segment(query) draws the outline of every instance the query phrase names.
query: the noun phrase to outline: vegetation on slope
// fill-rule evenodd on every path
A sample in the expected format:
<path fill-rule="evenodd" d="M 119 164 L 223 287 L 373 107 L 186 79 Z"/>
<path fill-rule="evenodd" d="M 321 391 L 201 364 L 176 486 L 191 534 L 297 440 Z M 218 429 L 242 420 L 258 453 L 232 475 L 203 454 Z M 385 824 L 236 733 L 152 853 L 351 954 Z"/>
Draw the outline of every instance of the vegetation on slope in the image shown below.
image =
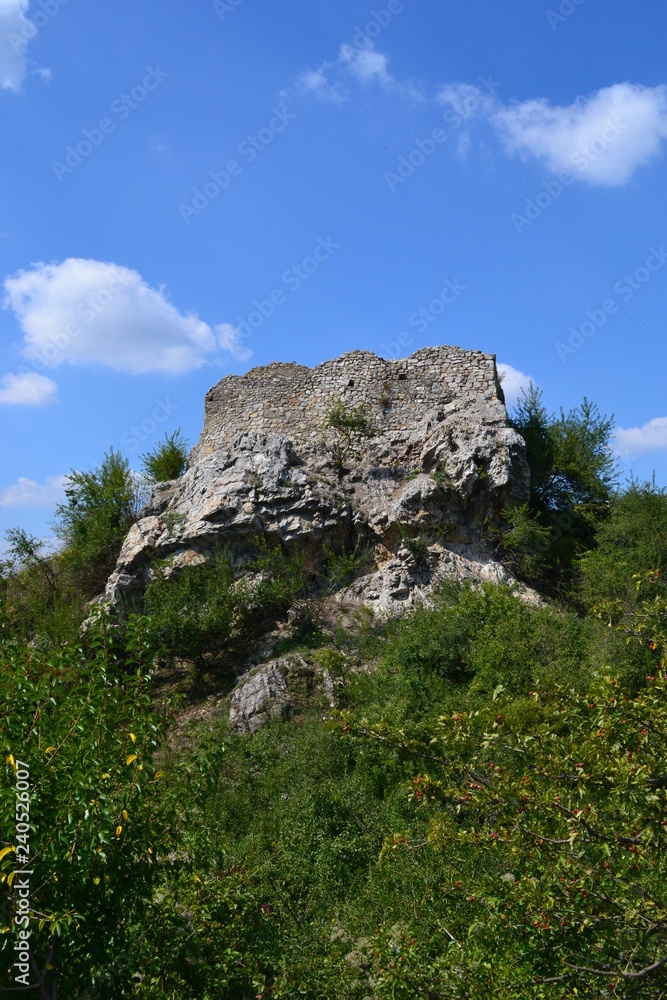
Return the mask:
<path fill-rule="evenodd" d="M 328 626 L 322 600 L 363 558 L 360 554 L 314 563 L 258 549 L 253 564 L 238 568 L 226 553 L 171 580 L 157 574 L 141 615 L 110 622 L 103 613 L 80 634 L 79 624 L 117 524 L 104 490 L 82 491 L 60 524 L 73 526 L 64 551 L 48 558 L 33 539 L 17 532 L 3 582 L 0 713 L 0 968 L 10 986 L 14 907 L 16 771 L 27 761 L 31 783 L 32 951 L 45 998 L 57 972 L 58 997 L 219 1000 L 471 998 L 662 997 L 667 989 L 667 912 L 664 823 L 667 818 L 667 711 L 665 665 L 667 599 L 662 582 L 667 495 L 653 484 L 615 485 L 608 449 L 611 424 L 587 404 L 567 416 L 549 417 L 530 393 L 515 420 L 527 435 L 537 485 L 528 509 L 509 513 L 502 541 L 526 579 L 546 595 L 541 605 L 522 604 L 508 588 L 447 586 L 429 604 L 383 626 L 365 614 Z M 231 731 L 222 712 L 187 722 L 182 696 L 170 691 L 155 664 L 186 659 L 225 685 L 259 631 L 296 604 L 299 614 L 284 653 L 327 669 L 335 682 L 337 710 L 315 693 L 296 720 L 275 721 L 252 737 Z M 78 529 L 96 517 L 105 527 L 97 550 L 94 531 Z M 92 474 L 95 486 L 107 481 L 104 464 Z"/>

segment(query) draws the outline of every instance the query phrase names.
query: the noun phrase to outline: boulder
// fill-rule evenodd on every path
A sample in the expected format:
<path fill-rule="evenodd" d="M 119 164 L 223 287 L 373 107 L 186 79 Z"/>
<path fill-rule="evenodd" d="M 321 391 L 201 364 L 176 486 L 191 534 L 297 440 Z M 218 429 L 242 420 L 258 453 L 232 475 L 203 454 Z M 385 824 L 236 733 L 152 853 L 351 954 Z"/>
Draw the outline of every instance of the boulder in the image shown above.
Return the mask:
<path fill-rule="evenodd" d="M 279 660 L 267 664 L 257 669 L 248 679 L 241 682 L 232 693 L 230 705 L 229 723 L 240 732 L 254 733 L 265 725 L 270 719 L 285 717 L 291 712 L 291 699 L 288 691 L 285 673 L 287 668 Z"/>

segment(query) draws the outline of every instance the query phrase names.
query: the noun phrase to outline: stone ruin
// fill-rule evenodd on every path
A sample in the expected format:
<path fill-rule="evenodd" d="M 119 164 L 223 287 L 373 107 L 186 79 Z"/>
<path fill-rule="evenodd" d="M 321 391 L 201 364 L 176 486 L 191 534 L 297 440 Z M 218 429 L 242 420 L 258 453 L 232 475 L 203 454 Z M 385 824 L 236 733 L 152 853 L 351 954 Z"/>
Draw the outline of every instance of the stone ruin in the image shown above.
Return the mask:
<path fill-rule="evenodd" d="M 170 573 L 205 560 L 212 547 L 222 542 L 242 560 L 258 536 L 287 550 L 350 551 L 359 541 L 369 548 L 372 560 L 365 573 L 352 584 L 343 597 L 372 607 L 378 615 L 393 614 L 427 596 L 433 585 L 443 578 L 502 581 L 507 571 L 494 556 L 485 523 L 498 522 L 502 506 L 528 501 L 529 475 L 523 439 L 509 425 L 494 355 L 447 346 L 420 349 L 410 357 L 387 361 L 367 351 L 355 351 L 312 368 L 296 364 L 275 363 L 224 378 L 206 394 L 203 430 L 181 479 L 156 486 L 138 522 L 130 530 L 104 596 L 113 604 L 124 594 L 140 592 L 150 578 L 153 559 L 167 559 Z M 326 417 L 339 402 L 348 410 L 362 407 L 371 430 L 342 464 L 333 460 Z"/>

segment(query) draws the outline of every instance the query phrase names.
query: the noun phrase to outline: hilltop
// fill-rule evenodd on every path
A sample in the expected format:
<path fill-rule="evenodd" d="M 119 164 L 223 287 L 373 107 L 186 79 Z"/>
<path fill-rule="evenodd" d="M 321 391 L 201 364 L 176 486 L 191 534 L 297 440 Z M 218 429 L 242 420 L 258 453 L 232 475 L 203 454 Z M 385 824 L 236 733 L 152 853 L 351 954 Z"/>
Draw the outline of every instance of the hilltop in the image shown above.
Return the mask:
<path fill-rule="evenodd" d="M 529 474 L 522 437 L 509 425 L 494 356 L 445 346 L 423 349 L 405 359 L 386 361 L 369 352 L 355 351 L 311 369 L 295 364 L 273 364 L 223 379 L 206 395 L 203 430 L 182 479 L 157 485 L 140 520 L 131 528 L 105 594 L 113 604 L 124 594 L 140 591 L 146 584 L 146 569 L 155 557 L 168 560 L 171 571 L 205 560 L 213 547 L 224 544 L 242 561 L 258 537 L 289 552 L 325 553 L 366 549 L 368 570 L 355 586 L 355 599 L 387 614 L 402 610 L 443 578 L 499 581 L 508 577 L 504 567 L 493 557 L 486 522 L 499 524 L 502 507 L 522 505 L 529 499 Z"/>
<path fill-rule="evenodd" d="M 150 498 L 126 459 L 112 449 L 94 470 L 72 473 L 54 520 L 63 548 L 50 554 L 20 528 L 9 535 L 11 560 L 0 573 L 0 746 L 4 763 L 0 839 L 0 953 L 10 982 L 15 947 L 40 996 L 88 998 L 313 1000 L 485 1000 L 489 996 L 563 1000 L 573 995 L 659 1000 L 667 986 L 664 823 L 667 810 L 667 590 L 660 572 L 667 558 L 667 494 L 653 483 L 618 484 L 610 443 L 614 423 L 587 400 L 568 413 L 550 414 L 532 387 L 508 417 L 493 355 L 438 346 L 392 362 L 358 351 L 316 367 L 275 364 L 223 379 L 206 397 L 203 432 L 192 452 L 176 429 L 142 458 Z M 29 847 L 30 936 L 17 939 L 12 872 Z"/>

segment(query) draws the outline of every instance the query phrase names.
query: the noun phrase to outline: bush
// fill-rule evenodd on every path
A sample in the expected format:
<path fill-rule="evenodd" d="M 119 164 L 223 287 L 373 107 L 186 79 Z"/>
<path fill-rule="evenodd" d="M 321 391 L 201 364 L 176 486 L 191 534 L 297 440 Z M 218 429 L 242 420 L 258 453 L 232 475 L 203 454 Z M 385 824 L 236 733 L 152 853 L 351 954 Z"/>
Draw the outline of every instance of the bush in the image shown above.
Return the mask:
<path fill-rule="evenodd" d="M 229 549 L 217 549 L 207 564 L 187 567 L 174 576 L 165 577 L 163 568 L 157 567 L 157 577 L 147 588 L 144 600 L 145 613 L 150 617 L 156 642 L 161 652 L 171 658 L 181 657 L 192 661 L 201 668 L 206 664 L 218 664 L 226 658 L 233 660 L 249 647 L 278 614 L 287 610 L 305 586 L 299 557 L 289 559 L 280 552 L 260 548 L 255 557 L 241 566 L 236 564 Z"/>
<path fill-rule="evenodd" d="M 57 505 L 54 520 L 55 535 L 64 543 L 65 550 L 63 556 L 67 566 L 76 572 L 77 581 L 82 591 L 91 598 L 101 591 L 114 568 L 126 534 L 137 518 L 143 497 L 141 488 L 130 468 L 128 461 L 112 448 L 105 456 L 100 466 L 89 472 L 71 472 L 65 487 L 66 503 Z"/>
<path fill-rule="evenodd" d="M 654 482 L 635 482 L 631 483 L 628 489 L 616 497 L 611 508 L 609 519 L 599 527 L 596 539 L 597 547 L 583 557 L 580 564 L 581 574 L 581 594 L 586 605 L 590 607 L 603 601 L 618 600 L 627 608 L 635 607 L 637 596 L 634 574 L 667 567 L 667 490 L 657 487 Z M 654 593 L 664 593 L 665 584 L 659 581 L 654 588 Z"/>
<path fill-rule="evenodd" d="M 389 623 L 382 647 L 381 659 L 388 666 L 409 673 L 435 672 L 451 680 L 461 682 L 468 676 L 467 657 L 475 630 L 475 613 L 473 609 L 464 608 L 460 602 L 465 603 L 466 595 L 455 587 L 446 589 L 432 606 L 419 605 L 400 619 Z"/>
<path fill-rule="evenodd" d="M 449 586 L 428 606 L 420 605 L 399 620 L 389 624 L 382 648 L 382 659 L 385 665 L 408 674 L 436 673 L 456 684 L 473 681 L 477 690 L 489 692 L 499 683 L 516 692 L 528 689 L 533 681 L 551 682 L 560 675 L 585 677 L 591 662 L 591 653 L 597 642 L 596 633 L 603 631 L 592 622 L 582 621 L 576 614 L 547 607 L 536 608 L 523 602 L 510 589 L 486 584 L 483 588 Z"/>
<path fill-rule="evenodd" d="M 504 560 L 518 577 L 535 584 L 540 581 L 546 558 L 551 542 L 551 531 L 542 525 L 540 513 L 530 511 L 529 505 L 525 504 L 517 507 L 504 507 L 500 514 L 505 526 L 501 529 L 489 526 L 492 537 L 498 541 L 498 548 L 503 554 Z"/>
<path fill-rule="evenodd" d="M 33 984 L 37 968 L 45 997 L 53 965 L 62 997 L 79 997 L 118 961 L 118 972 L 105 997 L 114 1000 L 130 987 L 134 971 L 123 959 L 145 907 L 167 846 L 171 819 L 153 758 L 164 736 L 165 718 L 153 709 L 148 669 L 151 659 L 144 620 L 132 619 L 128 624 L 126 645 L 116 647 L 103 616 L 88 631 L 88 653 L 74 646 L 47 655 L 16 642 L 6 634 L 5 622 L 0 619 L 0 908 L 5 919 L 0 927 L 0 959 L 8 968 L 13 963 L 17 929 L 13 918 L 16 896 L 12 889 L 13 871 L 23 866 L 34 871 L 30 878 L 30 953 L 36 963 L 29 977 Z M 26 780 L 30 791 L 17 795 L 17 779 Z M 30 815 L 27 834 L 16 820 Z M 27 799 L 29 811 L 16 803 Z"/>
<path fill-rule="evenodd" d="M 321 427 L 323 434 L 323 448 L 329 455 L 340 476 L 342 476 L 346 462 L 350 459 L 359 457 L 361 444 L 364 439 L 373 436 L 376 432 L 372 419 L 368 416 L 363 405 L 356 407 L 348 407 L 339 399 L 327 412 Z"/>
<path fill-rule="evenodd" d="M 178 479 L 185 470 L 187 461 L 188 441 L 181 436 L 180 427 L 169 436 L 165 431 L 165 440 L 153 449 L 141 456 L 144 474 L 148 482 L 152 484 Z"/>

